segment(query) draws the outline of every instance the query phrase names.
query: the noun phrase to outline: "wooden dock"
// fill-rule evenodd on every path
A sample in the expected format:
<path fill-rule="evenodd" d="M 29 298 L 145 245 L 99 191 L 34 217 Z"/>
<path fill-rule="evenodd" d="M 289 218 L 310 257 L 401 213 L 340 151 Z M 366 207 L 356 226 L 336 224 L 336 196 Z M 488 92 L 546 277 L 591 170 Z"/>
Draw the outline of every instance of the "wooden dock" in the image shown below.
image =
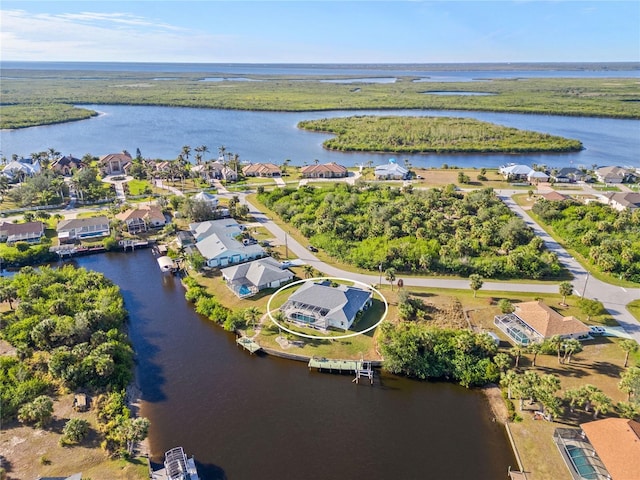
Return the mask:
<path fill-rule="evenodd" d="M 364 360 L 351 360 L 329 359 L 322 357 L 312 357 L 309 361 L 308 365 L 309 369 L 315 368 L 319 371 L 325 370 L 331 372 L 351 372 L 355 374 L 354 382 L 358 384 L 361 377 L 369 378 L 371 384 L 373 381 L 373 369 L 370 361 Z"/>
<path fill-rule="evenodd" d="M 238 337 L 236 340 L 237 345 L 238 345 L 249 351 L 252 354 L 260 350 L 261 350 L 261 346 L 257 343 L 251 339 L 246 337 Z"/>

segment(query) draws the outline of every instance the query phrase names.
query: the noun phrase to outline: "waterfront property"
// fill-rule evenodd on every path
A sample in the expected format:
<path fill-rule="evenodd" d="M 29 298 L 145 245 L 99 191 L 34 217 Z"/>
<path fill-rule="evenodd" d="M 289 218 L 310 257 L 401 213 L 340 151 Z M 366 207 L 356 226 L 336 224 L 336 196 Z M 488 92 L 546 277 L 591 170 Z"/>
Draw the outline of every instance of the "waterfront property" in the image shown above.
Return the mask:
<path fill-rule="evenodd" d="M 330 162 L 325 164 L 317 164 L 305 166 L 300 169 L 302 177 L 307 178 L 343 178 L 348 176 L 348 172 L 347 168 L 334 162 Z"/>
<path fill-rule="evenodd" d="M 616 166 L 607 166 L 596 169 L 596 174 L 598 181 L 609 184 L 617 184 L 634 181 L 637 177 L 635 173 L 628 169 Z"/>
<path fill-rule="evenodd" d="M 213 162 L 210 162 L 192 167 L 191 171 L 199 174 L 204 179 L 210 183 L 214 180 L 237 181 L 238 177 L 237 173 L 220 161 Z"/>
<path fill-rule="evenodd" d="M 36 222 L 14 223 L 6 222 L 0 223 L 0 242 L 6 242 L 9 246 L 19 241 L 22 241 L 32 243 L 39 243 L 44 233 L 44 223 L 37 221 Z"/>
<path fill-rule="evenodd" d="M 242 172 L 245 177 L 277 177 L 281 176 L 281 169 L 273 163 L 255 163 L 243 167 Z"/>
<path fill-rule="evenodd" d="M 19 160 L 15 160 L 8 163 L 2 168 L 2 174 L 12 181 L 20 181 L 27 177 L 33 176 L 41 171 L 41 167 L 39 161 L 33 161 L 30 159 L 23 159 Z"/>
<path fill-rule="evenodd" d="M 401 166 L 396 163 L 395 159 L 389 159 L 389 163 L 375 167 L 375 171 L 374 174 L 376 179 L 381 180 L 403 180 L 408 178 L 409 170 Z"/>
<path fill-rule="evenodd" d="M 514 304 L 515 309 L 513 313 L 498 315 L 494 317 L 494 324 L 510 338 L 515 344 L 526 345 L 533 343 L 539 343 L 558 334 L 562 338 L 572 338 L 583 339 L 589 337 L 589 329 L 584 323 L 572 316 L 564 317 L 539 300 L 537 301 L 523 302 Z"/>
<path fill-rule="evenodd" d="M 612 479 L 627 480 L 635 479 L 640 471 L 640 423 L 635 421 L 621 418 L 609 418 L 581 424 L 581 430 L 570 428 L 557 428 L 554 432 L 553 438 L 574 480 L 608 480 Z"/>
<path fill-rule="evenodd" d="M 55 160 L 50 166 L 53 171 L 60 174 L 64 176 L 70 176 L 77 170 L 83 167 L 83 163 L 82 160 L 72 156 L 73 155 L 65 155 Z"/>
<path fill-rule="evenodd" d="M 205 259 L 208 267 L 222 267 L 260 258 L 266 255 L 265 250 L 256 243 L 242 241 L 243 229 L 234 219 L 223 219 L 197 223 L 188 225 L 196 241 L 195 247 Z"/>
<path fill-rule="evenodd" d="M 533 172 L 532 168 L 526 165 L 508 164 L 510 165 L 503 166 L 499 168 L 499 172 L 504 176 L 504 178 L 510 181 L 528 181 L 528 176 Z"/>
<path fill-rule="evenodd" d="M 574 167 L 565 167 L 552 174 L 551 178 L 556 182 L 561 183 L 573 183 L 579 181 L 587 182 L 591 180 L 593 177 L 582 170 Z"/>
<path fill-rule="evenodd" d="M 164 226 L 167 222 L 161 208 L 155 205 L 142 205 L 133 209 L 129 209 L 114 216 L 125 223 L 129 233 L 134 234 L 142 232 L 146 232 L 149 228 L 159 228 Z"/>
<path fill-rule="evenodd" d="M 59 222 L 56 230 L 60 243 L 66 243 L 73 242 L 77 240 L 82 240 L 109 236 L 110 232 L 109 219 L 105 216 L 97 216 L 97 217 L 63 220 Z"/>
<path fill-rule="evenodd" d="M 252 296 L 256 294 L 261 290 L 268 288 L 278 288 L 283 284 L 293 279 L 294 275 L 290 270 L 281 268 L 281 264 L 269 256 L 261 259 L 221 269 L 221 273 L 228 287 L 240 298 L 244 298 Z"/>
<path fill-rule="evenodd" d="M 132 157 L 128 152 L 124 151 L 123 152 L 104 155 L 99 159 L 98 163 L 100 170 L 103 175 L 124 175 L 128 170 L 132 163 Z"/>
<path fill-rule="evenodd" d="M 324 331 L 331 327 L 347 331 L 353 324 L 357 314 L 368 308 L 372 301 L 372 292 L 360 288 L 343 285 L 333 286 L 327 281 L 317 282 L 307 281 L 297 291 L 290 296 L 288 301 L 280 308 L 290 322 Z"/>

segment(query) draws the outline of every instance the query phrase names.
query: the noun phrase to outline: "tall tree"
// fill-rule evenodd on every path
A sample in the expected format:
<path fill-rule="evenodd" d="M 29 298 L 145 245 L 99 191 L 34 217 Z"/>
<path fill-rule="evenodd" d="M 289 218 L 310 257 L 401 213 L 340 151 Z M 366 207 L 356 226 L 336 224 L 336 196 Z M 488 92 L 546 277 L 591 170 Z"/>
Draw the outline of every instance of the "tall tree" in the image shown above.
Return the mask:
<path fill-rule="evenodd" d="M 638 404 L 640 404 L 640 366 L 633 366 L 635 367 L 630 367 L 621 374 L 621 379 L 618 386 L 625 394 L 627 392 L 628 400 Z"/>
<path fill-rule="evenodd" d="M 631 353 L 635 353 L 638 349 L 638 343 L 633 339 L 624 339 L 619 342 L 619 346 L 622 348 L 625 353 L 625 358 L 623 368 L 627 368 L 628 364 L 628 360 Z"/>
<path fill-rule="evenodd" d="M 574 287 L 570 282 L 561 282 L 559 285 L 559 293 L 563 296 L 562 303 L 563 306 L 566 306 L 566 297 L 572 295 L 572 294 Z"/>
<path fill-rule="evenodd" d="M 572 355 L 580 352 L 583 348 L 582 344 L 579 340 L 571 338 L 573 339 L 567 339 L 563 341 L 562 345 L 562 349 L 564 352 L 563 363 L 569 364 L 571 360 Z"/>
<path fill-rule="evenodd" d="M 515 345 L 510 349 L 510 353 L 515 359 L 515 368 L 518 368 L 520 359 L 524 351 L 523 347 L 519 345 Z"/>
<path fill-rule="evenodd" d="M 473 290 L 474 294 L 474 298 L 475 298 L 478 290 L 482 288 L 483 284 L 483 277 L 478 274 L 472 274 L 469 276 L 470 284 L 470 288 Z"/>
<path fill-rule="evenodd" d="M 385 278 L 390 284 L 392 292 L 393 290 L 393 285 L 395 281 L 396 277 L 396 270 L 393 268 L 388 268 L 385 272 Z"/>
<path fill-rule="evenodd" d="M 245 309 L 243 314 L 244 318 L 247 323 L 251 324 L 252 328 L 253 326 L 254 328 L 256 319 L 260 316 L 261 312 L 255 307 L 250 307 L 246 309 Z"/>

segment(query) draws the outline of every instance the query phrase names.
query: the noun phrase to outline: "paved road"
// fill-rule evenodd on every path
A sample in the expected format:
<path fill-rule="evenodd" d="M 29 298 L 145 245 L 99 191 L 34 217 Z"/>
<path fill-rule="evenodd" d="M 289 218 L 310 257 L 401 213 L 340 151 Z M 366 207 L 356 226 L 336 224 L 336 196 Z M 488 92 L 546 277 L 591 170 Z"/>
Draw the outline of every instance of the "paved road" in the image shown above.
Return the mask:
<path fill-rule="evenodd" d="M 583 267 L 556 242 L 524 211 L 509 196 L 512 192 L 503 191 L 499 193 L 501 199 L 517 214 L 541 237 L 549 249 L 557 254 L 559 259 L 575 277 L 573 281 L 576 293 L 600 300 L 610 313 L 628 334 L 640 342 L 640 324 L 624 306 L 633 300 L 640 298 L 640 288 L 626 289 L 608 284 L 590 276 Z M 372 285 L 380 284 L 380 275 L 348 272 L 321 261 L 304 246 L 300 244 L 264 214 L 246 200 L 242 194 L 241 198 L 249 207 L 251 215 L 262 225 L 273 234 L 279 243 L 286 244 L 289 250 L 298 257 L 326 275 L 336 277 L 346 277 Z M 558 285 L 551 284 L 485 282 L 482 290 L 491 290 L 519 292 L 558 293 Z M 405 285 L 410 286 L 461 289 L 469 289 L 469 281 L 465 279 L 439 279 L 407 277 L 403 279 Z"/>

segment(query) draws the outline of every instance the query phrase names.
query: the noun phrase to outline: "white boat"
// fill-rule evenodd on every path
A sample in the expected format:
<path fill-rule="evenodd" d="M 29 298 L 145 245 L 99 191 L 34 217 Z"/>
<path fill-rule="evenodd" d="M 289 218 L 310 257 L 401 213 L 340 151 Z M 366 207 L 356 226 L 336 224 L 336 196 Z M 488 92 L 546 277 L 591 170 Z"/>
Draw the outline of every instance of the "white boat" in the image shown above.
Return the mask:
<path fill-rule="evenodd" d="M 151 476 L 151 480 L 199 480 L 194 458 L 187 458 L 182 447 L 175 447 L 165 453 L 164 468 L 152 472 Z"/>

